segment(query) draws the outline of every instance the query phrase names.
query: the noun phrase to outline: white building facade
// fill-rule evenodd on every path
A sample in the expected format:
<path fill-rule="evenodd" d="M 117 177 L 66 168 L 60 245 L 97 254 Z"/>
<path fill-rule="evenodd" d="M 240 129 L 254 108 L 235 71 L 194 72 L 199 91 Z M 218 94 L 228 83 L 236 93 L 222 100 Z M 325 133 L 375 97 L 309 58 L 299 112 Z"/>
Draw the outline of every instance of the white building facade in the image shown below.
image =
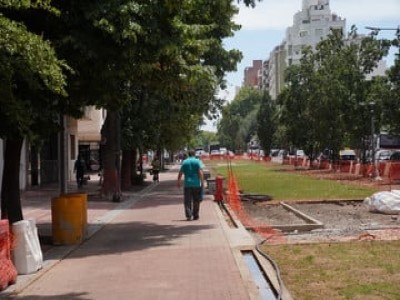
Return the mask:
<path fill-rule="evenodd" d="M 329 4 L 329 0 L 303 0 L 301 11 L 296 13 L 293 18 L 293 25 L 286 30 L 285 47 L 287 54 L 286 62 L 288 66 L 299 63 L 302 53 L 302 49 L 306 46 L 310 46 L 314 49 L 317 44 L 323 39 L 327 37 L 331 29 L 340 29 L 344 32 L 346 29 L 346 20 L 339 17 L 335 14 L 332 15 Z"/>
<path fill-rule="evenodd" d="M 269 63 L 268 70 L 269 77 L 268 80 L 263 80 L 268 82 L 268 86 L 263 86 L 263 88 L 268 90 L 272 99 L 276 99 L 283 88 L 284 84 L 284 73 L 286 68 L 293 64 L 298 64 L 302 56 L 302 49 L 307 46 L 311 46 L 314 50 L 318 43 L 328 35 L 331 29 L 342 29 L 344 32 L 346 28 L 346 20 L 339 17 L 335 13 L 331 13 L 329 4 L 329 0 L 302 0 L 302 10 L 296 13 L 293 18 L 293 25 L 287 28 L 283 42 L 272 50 L 268 59 Z"/>

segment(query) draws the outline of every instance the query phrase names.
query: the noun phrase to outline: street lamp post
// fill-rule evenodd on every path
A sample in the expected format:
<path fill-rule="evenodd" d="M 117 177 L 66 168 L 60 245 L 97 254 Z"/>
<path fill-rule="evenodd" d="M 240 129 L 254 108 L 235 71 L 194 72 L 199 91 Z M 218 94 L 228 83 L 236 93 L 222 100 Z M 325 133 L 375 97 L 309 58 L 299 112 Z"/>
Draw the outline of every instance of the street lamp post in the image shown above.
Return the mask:
<path fill-rule="evenodd" d="M 375 129 L 375 116 L 374 118 L 375 113 L 374 108 L 375 104 L 374 102 L 370 102 L 369 104 L 370 108 L 371 124 L 371 148 L 372 160 L 373 170 L 372 177 L 375 179 L 379 180 L 380 178 L 379 174 L 378 169 L 376 158 L 376 148 Z"/>
<path fill-rule="evenodd" d="M 378 35 L 380 31 L 393 31 L 397 32 L 395 34 L 397 41 L 400 41 L 400 25 L 396 28 L 386 28 L 380 27 L 366 26 L 365 28 L 372 31 L 371 32 L 370 35 L 372 36 L 376 36 Z M 400 57 L 400 46 L 399 49 L 399 53 L 395 55 L 397 55 L 399 57 Z"/>
<path fill-rule="evenodd" d="M 372 156 L 373 172 L 372 177 L 378 180 L 382 179 L 380 178 L 375 157 L 376 149 L 375 132 L 374 107 L 375 103 L 371 101 L 370 106 L 371 120 L 371 148 Z M 386 28 L 380 27 L 366 26 L 365 28 L 369 30 L 371 30 L 371 35 L 378 35 L 380 31 L 395 31 L 396 38 L 399 42 L 400 38 L 400 25 L 396 28 Z M 398 55 L 400 55 L 400 52 L 399 53 Z M 399 50 L 400 51 L 400 47 Z"/>
<path fill-rule="evenodd" d="M 373 34 L 377 34 L 381 31 L 396 31 L 396 35 L 397 39 L 400 39 L 400 26 L 399 26 L 396 28 L 388 28 L 378 27 L 370 26 L 366 26 L 365 28 L 372 31 Z"/>
<path fill-rule="evenodd" d="M 381 178 L 379 175 L 377 163 L 376 158 L 376 140 L 375 135 L 376 137 L 375 130 L 375 109 L 374 111 L 375 106 L 375 102 L 370 102 L 368 103 L 360 103 L 361 106 L 369 106 L 370 120 L 371 133 L 370 131 L 371 136 L 370 140 L 371 158 L 371 163 L 373 167 L 371 177 L 377 180 L 380 180 Z"/>

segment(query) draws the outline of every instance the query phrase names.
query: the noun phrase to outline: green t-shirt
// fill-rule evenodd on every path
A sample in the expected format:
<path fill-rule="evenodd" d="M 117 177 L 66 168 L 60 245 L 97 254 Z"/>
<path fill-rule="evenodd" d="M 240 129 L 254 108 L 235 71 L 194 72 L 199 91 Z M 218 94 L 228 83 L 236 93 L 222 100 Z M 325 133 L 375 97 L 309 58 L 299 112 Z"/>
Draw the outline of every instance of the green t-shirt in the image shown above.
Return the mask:
<path fill-rule="evenodd" d="M 187 187 L 200 187 L 201 185 L 201 181 L 198 173 L 201 168 L 200 162 L 197 158 L 193 157 L 188 157 L 190 158 L 185 159 L 182 163 L 180 170 L 184 175 L 184 186 Z"/>

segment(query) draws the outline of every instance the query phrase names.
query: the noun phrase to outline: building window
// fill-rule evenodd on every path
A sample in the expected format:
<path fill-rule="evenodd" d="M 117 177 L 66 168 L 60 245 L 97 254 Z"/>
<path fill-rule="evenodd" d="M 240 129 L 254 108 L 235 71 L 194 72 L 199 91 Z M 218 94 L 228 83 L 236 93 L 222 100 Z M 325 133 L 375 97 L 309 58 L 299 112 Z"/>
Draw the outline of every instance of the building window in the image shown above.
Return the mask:
<path fill-rule="evenodd" d="M 315 31 L 315 35 L 318 36 L 322 36 L 323 34 L 323 29 L 316 29 Z"/>
<path fill-rule="evenodd" d="M 308 32 L 304 30 L 302 31 L 300 31 L 299 34 L 300 37 L 304 37 L 308 35 Z"/>
<path fill-rule="evenodd" d="M 292 55 L 292 45 L 289 45 L 288 48 L 288 54 L 291 55 Z"/>

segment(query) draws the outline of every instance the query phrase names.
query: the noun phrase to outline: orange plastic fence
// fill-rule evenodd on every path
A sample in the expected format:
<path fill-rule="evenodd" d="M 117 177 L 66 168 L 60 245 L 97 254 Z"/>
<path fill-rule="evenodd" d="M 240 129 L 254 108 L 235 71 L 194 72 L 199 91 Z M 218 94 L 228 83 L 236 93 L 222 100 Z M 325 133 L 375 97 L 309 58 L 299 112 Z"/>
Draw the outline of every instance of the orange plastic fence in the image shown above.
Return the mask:
<path fill-rule="evenodd" d="M 389 171 L 389 178 L 392 180 L 400 180 L 400 163 L 391 163 Z"/>
<path fill-rule="evenodd" d="M 363 164 L 355 161 L 338 161 L 333 164 L 328 160 L 314 161 L 310 163 L 309 159 L 296 159 L 287 157 L 283 159 L 281 163 L 285 165 L 290 165 L 307 167 L 312 166 L 322 170 L 333 170 L 338 172 L 367 177 L 371 177 L 375 175 L 375 168 L 377 168 L 377 174 L 383 179 L 391 181 L 396 181 L 400 180 L 400 162 L 394 162 L 386 161 L 380 162 L 375 166 L 370 163 Z M 271 161 L 271 157 L 260 157 L 256 155 L 237 155 L 233 156 L 223 155 L 204 157 L 204 160 L 214 159 L 227 161 L 236 160 L 250 160 L 260 162 L 267 162 Z"/>
<path fill-rule="evenodd" d="M 267 224 L 262 224 L 254 220 L 247 214 L 242 205 L 241 200 L 239 194 L 239 187 L 235 176 L 231 166 L 229 164 L 228 179 L 228 194 L 227 201 L 231 208 L 235 213 L 238 218 L 243 225 L 249 228 L 271 243 L 284 243 L 285 241 L 284 235 L 278 230 Z"/>
<path fill-rule="evenodd" d="M 9 285 L 15 283 L 17 278 L 17 272 L 11 260 L 10 251 L 10 242 L 11 244 L 10 237 L 10 233 L 8 220 L 0 220 L 0 291 L 4 289 Z"/>
<path fill-rule="evenodd" d="M 218 158 L 226 161 L 228 166 L 228 176 L 227 187 L 228 191 L 226 200 L 242 224 L 255 232 L 272 243 L 285 243 L 285 236 L 278 230 L 267 224 L 262 224 L 252 219 L 246 212 L 242 205 L 240 197 L 240 189 L 235 175 L 231 165 L 231 159 L 246 159 L 255 160 L 254 157 L 236 156 L 235 158 L 223 157 Z M 376 166 L 370 163 L 364 164 L 353 162 L 339 162 L 333 166 L 328 161 L 321 161 L 319 165 L 319 169 L 331 169 L 345 173 L 359 175 L 366 177 L 374 176 L 375 166 L 381 177 L 390 181 L 400 180 L 400 162 L 379 162 Z M 286 164 L 299 164 L 299 161 L 286 159 L 281 163 Z M 259 162 L 264 163 L 270 159 L 256 159 Z"/>

